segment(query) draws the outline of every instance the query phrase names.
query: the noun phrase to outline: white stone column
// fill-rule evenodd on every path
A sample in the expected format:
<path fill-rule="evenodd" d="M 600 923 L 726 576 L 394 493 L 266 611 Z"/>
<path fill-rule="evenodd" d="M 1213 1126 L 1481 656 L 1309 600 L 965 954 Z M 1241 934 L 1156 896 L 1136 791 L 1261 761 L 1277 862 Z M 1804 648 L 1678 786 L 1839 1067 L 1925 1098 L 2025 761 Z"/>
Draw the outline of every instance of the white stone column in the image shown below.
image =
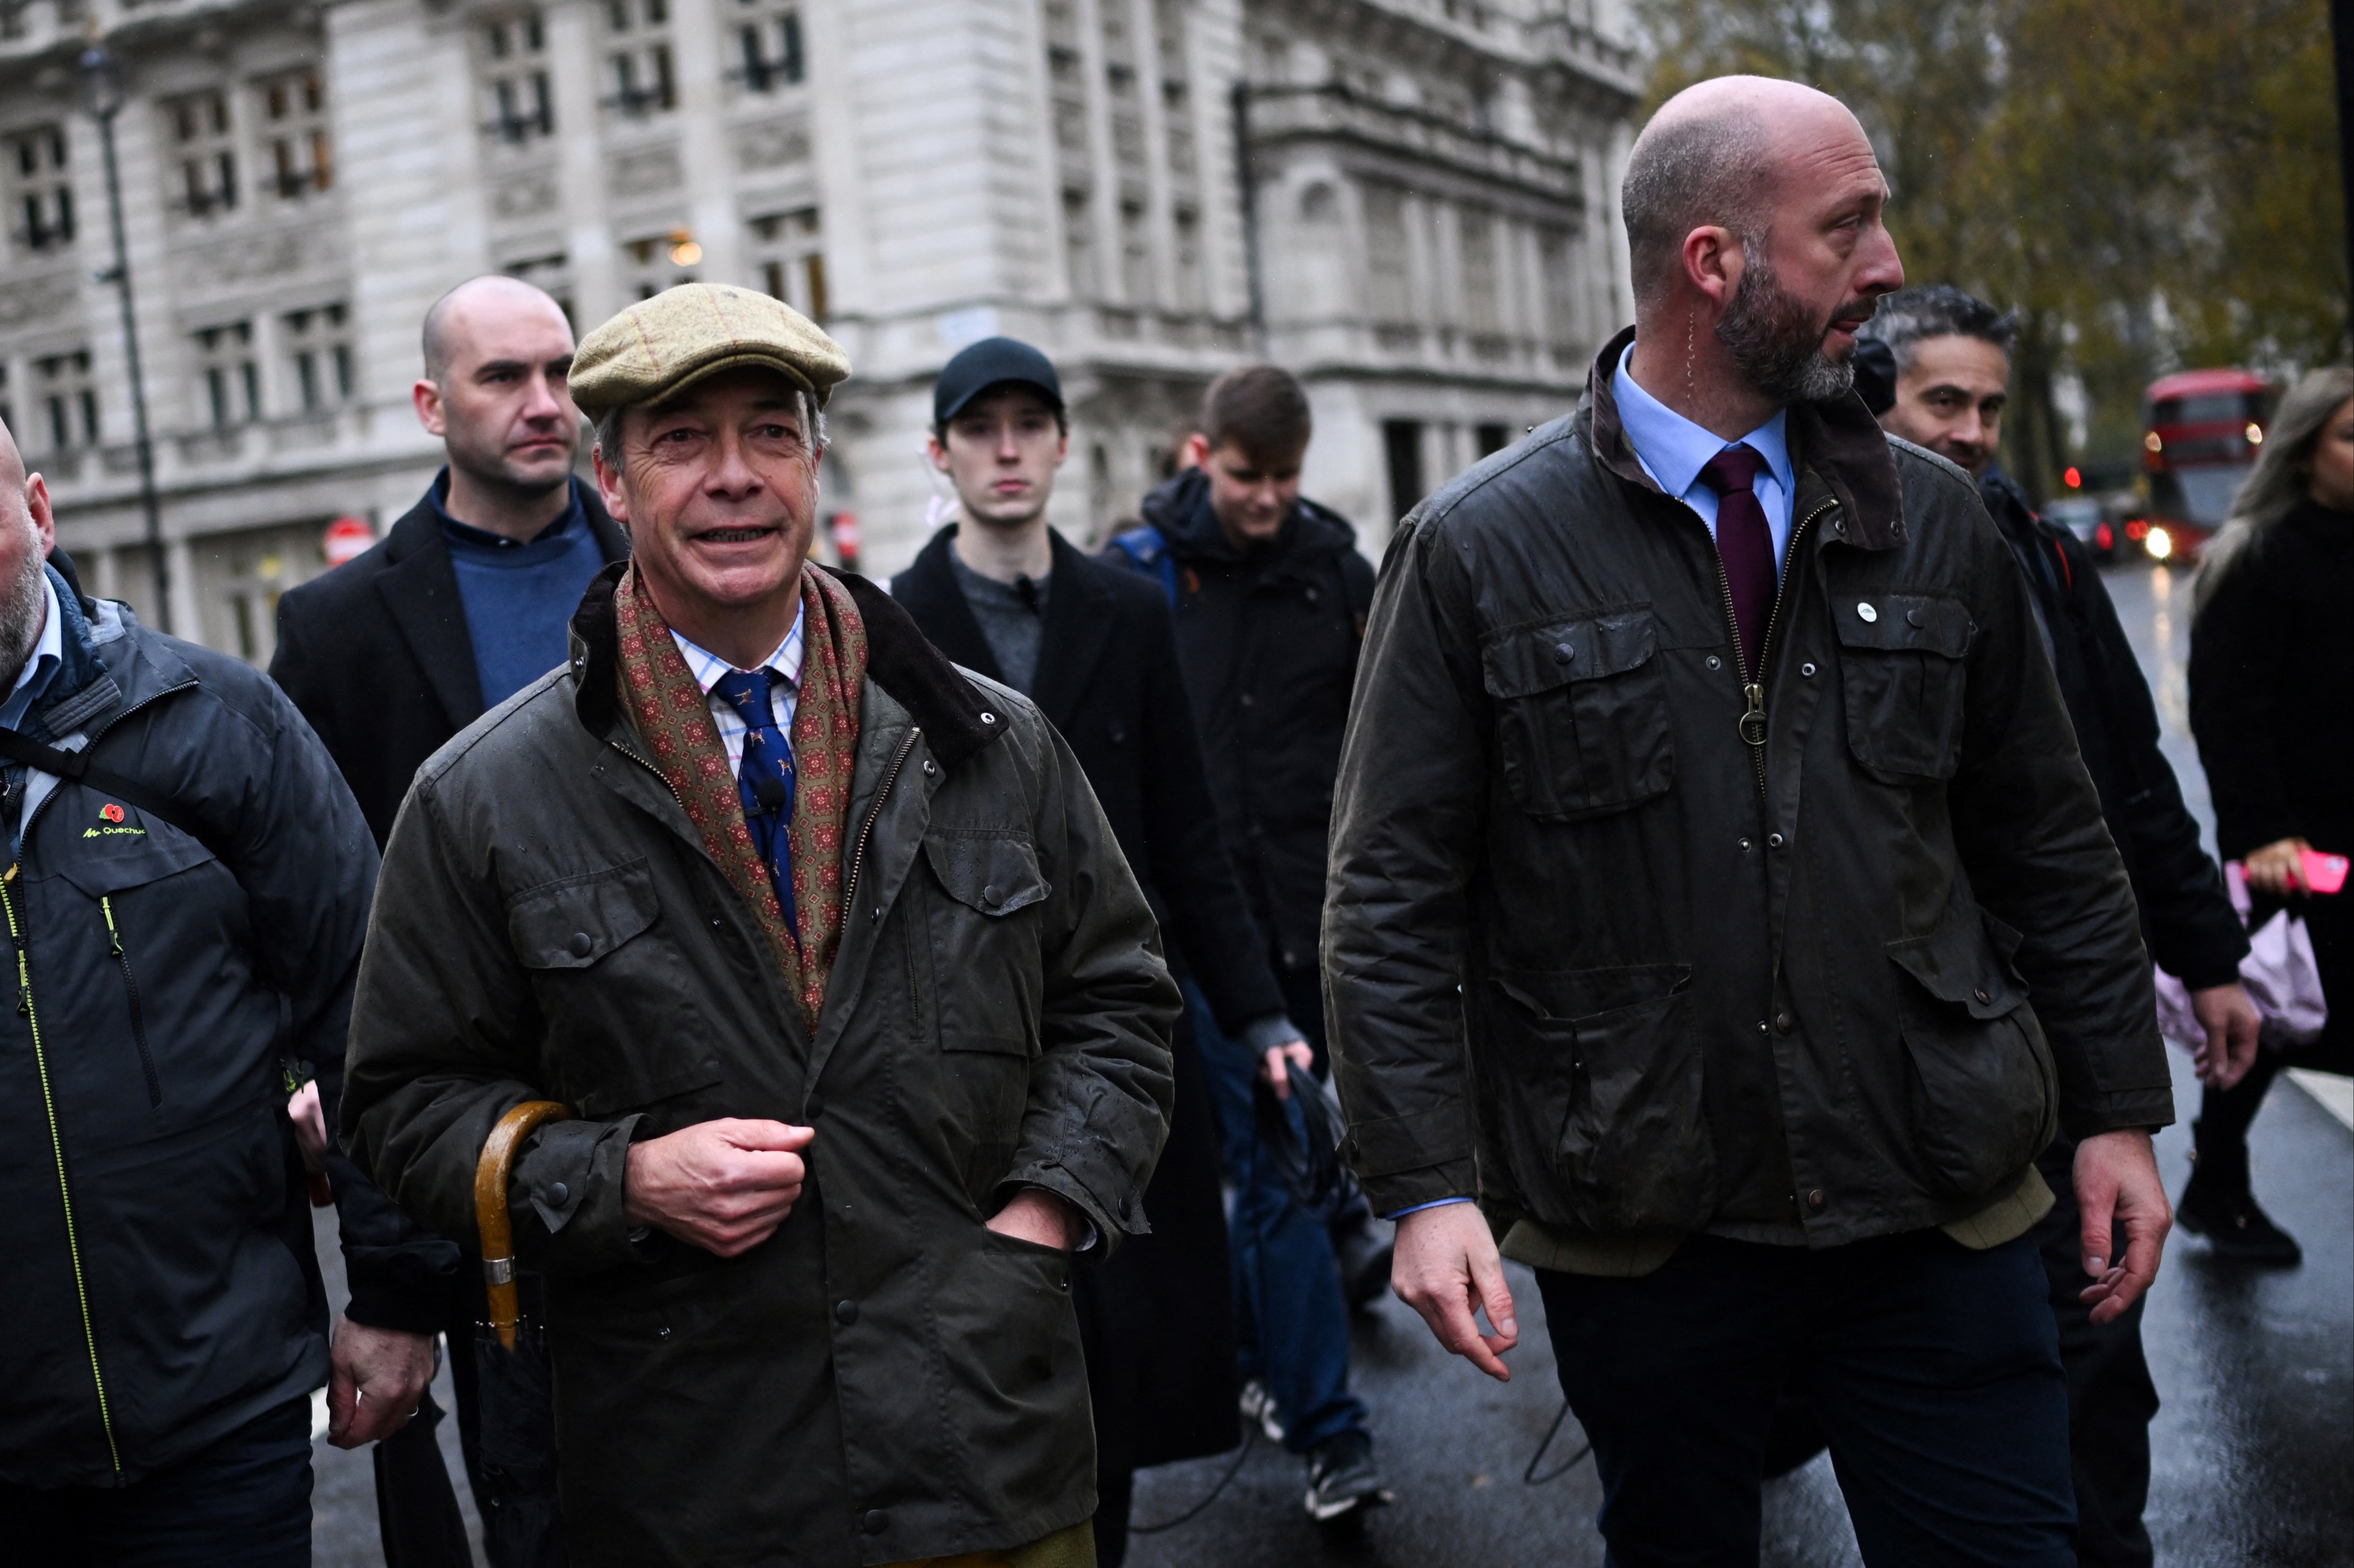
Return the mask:
<path fill-rule="evenodd" d="M 624 303 L 616 249 L 607 209 L 602 115 L 599 102 L 606 76 L 597 41 L 604 9 L 593 0 L 550 0 L 545 13 L 548 63 L 555 113 L 555 140 L 558 148 L 557 185 L 566 224 L 567 251 L 574 281 L 576 318 L 585 331 L 604 321 Z"/>
<path fill-rule="evenodd" d="M 697 275 L 712 281 L 753 284 L 744 260 L 742 228 L 734 200 L 734 171 L 725 127 L 727 90 L 725 79 L 727 31 L 718 8 L 732 5 L 734 0 L 673 0 L 672 26 L 680 142 L 689 226 L 705 256 Z"/>

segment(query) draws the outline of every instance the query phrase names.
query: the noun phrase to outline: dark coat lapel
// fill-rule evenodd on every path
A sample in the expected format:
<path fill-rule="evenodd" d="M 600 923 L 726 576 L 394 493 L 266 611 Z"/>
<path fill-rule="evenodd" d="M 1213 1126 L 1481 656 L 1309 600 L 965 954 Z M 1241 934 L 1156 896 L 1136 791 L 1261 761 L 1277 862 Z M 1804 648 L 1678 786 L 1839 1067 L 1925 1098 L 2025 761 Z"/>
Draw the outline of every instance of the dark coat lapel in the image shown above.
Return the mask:
<path fill-rule="evenodd" d="M 1087 560 L 1057 532 L 1050 534 L 1054 559 L 1033 699 L 1058 730 L 1071 733 L 1081 703 L 1097 668 L 1116 620 L 1113 596 L 1100 584 L 1097 574 L 1108 569 Z"/>
<path fill-rule="evenodd" d="M 375 584 L 454 729 L 463 728 L 484 711 L 478 673 L 456 577 L 442 534 L 429 504 L 422 502 L 393 525 L 385 546 L 387 565 Z"/>
<path fill-rule="evenodd" d="M 908 612 L 931 643 L 953 662 L 993 680 L 1002 681 L 1002 674 L 965 597 L 957 583 L 949 560 L 950 541 L 957 527 L 952 524 L 940 529 L 909 567 L 890 579 L 889 595 Z"/>

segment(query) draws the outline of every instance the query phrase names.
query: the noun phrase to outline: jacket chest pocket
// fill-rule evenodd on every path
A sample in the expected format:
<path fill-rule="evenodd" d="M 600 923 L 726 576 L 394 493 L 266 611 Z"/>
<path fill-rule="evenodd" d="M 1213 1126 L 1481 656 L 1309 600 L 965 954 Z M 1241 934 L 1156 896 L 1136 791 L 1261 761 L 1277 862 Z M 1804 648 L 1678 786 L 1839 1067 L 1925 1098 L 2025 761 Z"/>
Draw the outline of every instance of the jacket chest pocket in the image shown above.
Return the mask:
<path fill-rule="evenodd" d="M 1030 840 L 1013 830 L 934 828 L 924 839 L 924 855 L 940 896 L 928 900 L 936 1008 L 943 1050 L 994 1053 L 1027 1058 L 1041 1050 L 1040 1029 L 1043 1001 L 1042 908 L 1050 892 Z"/>
<path fill-rule="evenodd" d="M 512 900 L 508 912 L 509 933 L 517 959 L 529 972 L 547 1028 L 542 1057 L 553 1073 L 551 1086 L 582 1116 L 595 1118 L 624 1113 L 716 1083 L 723 1074 L 692 1001 L 684 959 L 659 928 L 663 909 L 647 862 L 642 859 L 525 890 Z"/>
<path fill-rule="evenodd" d="M 1532 817 L 1564 821 L 1620 810 L 1665 793 L 1673 781 L 1675 757 L 1664 666 L 1658 657 L 1653 615 L 1644 608 L 1554 622 L 1502 634 L 1483 649 L 1483 683 L 1496 705 L 1499 747 L 1506 784 L 1515 802 Z"/>
<path fill-rule="evenodd" d="M 1957 771 L 1964 723 L 1965 659 L 1975 628 L 1963 603 L 1945 597 L 1869 591 L 1833 595 L 1833 620 L 1839 640 L 1848 738 L 1852 758 L 1868 774 L 1887 784 L 1919 785 L 1948 779 Z"/>

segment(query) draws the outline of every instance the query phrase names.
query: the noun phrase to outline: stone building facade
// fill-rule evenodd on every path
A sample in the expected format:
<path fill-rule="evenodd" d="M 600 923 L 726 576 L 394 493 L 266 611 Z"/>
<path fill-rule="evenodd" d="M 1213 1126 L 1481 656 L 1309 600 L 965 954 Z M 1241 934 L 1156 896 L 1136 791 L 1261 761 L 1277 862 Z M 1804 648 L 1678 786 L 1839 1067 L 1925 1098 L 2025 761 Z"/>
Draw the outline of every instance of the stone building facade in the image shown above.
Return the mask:
<path fill-rule="evenodd" d="M 689 277 L 763 287 L 824 322 L 857 366 L 832 409 L 825 507 L 854 518 L 862 565 L 887 573 L 919 547 L 938 482 L 920 456 L 932 374 L 962 344 L 998 332 L 1034 341 L 1063 368 L 1075 423 L 1055 521 L 1076 538 L 1099 538 L 1155 481 L 1209 376 L 1256 356 L 1292 366 L 1310 385 L 1319 423 L 1308 488 L 1358 523 L 1370 551 L 1420 493 L 1573 402 L 1593 347 L 1630 313 L 1615 191 L 1636 90 L 1616 0 L 0 0 L 0 412 L 57 498 L 62 537 L 92 588 L 154 613 L 100 141 L 75 62 L 93 34 L 121 58 L 125 101 L 113 124 L 176 631 L 266 662 L 277 594 L 324 567 L 324 525 L 355 515 L 380 530 L 414 503 L 439 461 L 409 408 L 425 308 L 469 275 L 504 270 L 548 288 L 580 324 Z"/>

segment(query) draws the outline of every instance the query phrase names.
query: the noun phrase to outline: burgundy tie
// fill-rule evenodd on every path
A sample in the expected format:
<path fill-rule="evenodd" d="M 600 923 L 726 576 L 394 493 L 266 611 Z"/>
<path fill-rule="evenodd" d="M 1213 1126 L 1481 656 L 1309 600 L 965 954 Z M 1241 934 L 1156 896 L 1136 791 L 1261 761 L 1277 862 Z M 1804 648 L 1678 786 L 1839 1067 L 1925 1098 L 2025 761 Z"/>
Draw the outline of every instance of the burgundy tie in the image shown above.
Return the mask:
<path fill-rule="evenodd" d="M 1760 659 L 1776 588 L 1775 550 L 1766 514 L 1753 489 L 1754 480 L 1767 466 L 1760 454 L 1745 444 L 1724 449 L 1702 468 L 1700 477 L 1720 495 L 1715 541 L 1730 590 L 1743 652 L 1744 679 L 1761 680 Z"/>

